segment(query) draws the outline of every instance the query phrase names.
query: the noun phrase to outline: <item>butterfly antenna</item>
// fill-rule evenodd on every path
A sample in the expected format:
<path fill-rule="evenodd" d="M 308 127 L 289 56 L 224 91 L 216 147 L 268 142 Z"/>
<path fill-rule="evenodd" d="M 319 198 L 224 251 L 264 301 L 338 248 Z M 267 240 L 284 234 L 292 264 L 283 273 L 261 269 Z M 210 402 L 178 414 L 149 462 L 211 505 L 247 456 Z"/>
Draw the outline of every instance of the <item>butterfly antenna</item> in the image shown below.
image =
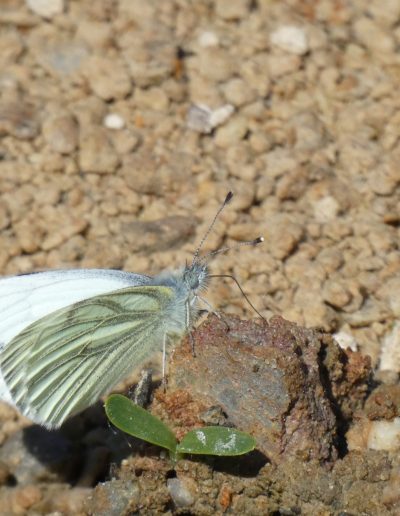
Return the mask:
<path fill-rule="evenodd" d="M 242 241 L 235 245 L 230 247 L 228 246 L 215 250 L 202 257 L 202 261 L 208 261 L 214 256 L 228 251 L 234 249 L 236 249 L 243 246 L 255 246 L 265 241 L 263 237 L 259 237 L 255 239 L 250 241 Z"/>
<path fill-rule="evenodd" d="M 262 320 L 266 321 L 265 316 L 264 318 L 258 310 L 257 310 L 243 290 L 237 279 L 232 275 L 226 274 L 220 274 L 215 275 L 211 275 L 208 277 L 213 278 L 227 278 L 231 279 L 235 282 L 245 299 L 249 305 L 259 316 Z"/>
<path fill-rule="evenodd" d="M 192 265 L 196 262 L 199 256 L 200 251 L 203 245 L 213 228 L 218 217 L 225 207 L 231 200 L 233 196 L 233 194 L 230 190 L 227 195 L 223 203 L 218 210 L 206 232 L 201 241 L 194 254 L 192 262 Z"/>

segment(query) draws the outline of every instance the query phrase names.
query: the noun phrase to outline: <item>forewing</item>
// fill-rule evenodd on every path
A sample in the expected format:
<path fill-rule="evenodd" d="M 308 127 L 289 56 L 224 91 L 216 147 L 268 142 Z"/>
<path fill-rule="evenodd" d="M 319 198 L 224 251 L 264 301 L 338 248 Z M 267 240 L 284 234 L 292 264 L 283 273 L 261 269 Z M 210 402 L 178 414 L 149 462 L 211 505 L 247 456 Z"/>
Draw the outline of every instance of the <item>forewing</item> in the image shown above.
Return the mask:
<path fill-rule="evenodd" d="M 90 269 L 76 269 L 74 270 L 66 270 L 50 271 L 28 274 L 11 277 L 0 278 L 0 349 L 31 323 L 52 312 L 87 298 L 131 286 L 143 286 L 150 282 L 151 278 L 147 276 L 114 270 Z"/>
<path fill-rule="evenodd" d="M 86 408 L 95 402 L 162 345 L 164 333 L 165 315 L 174 292 L 170 287 L 146 286 L 126 288 L 84 300 L 45 316 L 30 325 L 10 341 L 0 353 L 0 367 L 8 389 L 17 408 L 25 415 L 34 421 L 50 428 L 59 427 L 67 417 Z"/>

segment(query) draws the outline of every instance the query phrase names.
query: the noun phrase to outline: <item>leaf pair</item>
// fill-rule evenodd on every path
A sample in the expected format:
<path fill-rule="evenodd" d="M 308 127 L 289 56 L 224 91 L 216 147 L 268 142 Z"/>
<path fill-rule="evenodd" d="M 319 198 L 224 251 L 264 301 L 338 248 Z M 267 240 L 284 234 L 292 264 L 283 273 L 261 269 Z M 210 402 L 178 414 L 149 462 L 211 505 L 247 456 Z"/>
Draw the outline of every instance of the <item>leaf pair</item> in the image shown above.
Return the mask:
<path fill-rule="evenodd" d="M 251 436 L 236 429 L 217 426 L 210 426 L 193 430 L 187 433 L 179 444 L 173 433 L 164 423 L 144 409 L 135 404 L 125 396 L 118 394 L 113 394 L 105 401 L 105 410 L 108 418 L 114 426 L 131 435 L 169 450 L 171 458 L 175 459 L 181 454 L 198 454 L 224 456 L 234 456 L 246 453 L 254 449 L 256 445 L 255 439 Z"/>

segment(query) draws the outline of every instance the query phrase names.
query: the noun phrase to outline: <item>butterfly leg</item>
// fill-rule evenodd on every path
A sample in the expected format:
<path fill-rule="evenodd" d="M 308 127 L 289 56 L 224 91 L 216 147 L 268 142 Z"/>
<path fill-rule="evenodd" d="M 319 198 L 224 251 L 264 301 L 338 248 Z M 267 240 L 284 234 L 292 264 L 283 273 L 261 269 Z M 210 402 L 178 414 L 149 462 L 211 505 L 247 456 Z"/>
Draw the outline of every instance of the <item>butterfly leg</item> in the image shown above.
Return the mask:
<path fill-rule="evenodd" d="M 229 325 L 225 319 L 221 314 L 221 313 L 213 309 L 212 305 L 205 299 L 202 297 L 200 296 L 196 296 L 209 308 L 209 312 L 213 314 L 214 315 L 226 325 L 228 332 L 230 329 Z"/>
<path fill-rule="evenodd" d="M 164 393 L 166 390 L 166 386 L 167 382 L 166 377 L 166 350 L 167 336 L 165 333 L 163 339 L 162 358 L 162 382 Z"/>
<path fill-rule="evenodd" d="M 191 329 L 190 310 L 190 306 L 188 301 L 186 304 L 186 326 L 188 333 L 189 338 L 191 345 L 192 352 L 192 356 L 194 357 L 196 356 L 195 349 L 195 343 L 193 335 Z"/>

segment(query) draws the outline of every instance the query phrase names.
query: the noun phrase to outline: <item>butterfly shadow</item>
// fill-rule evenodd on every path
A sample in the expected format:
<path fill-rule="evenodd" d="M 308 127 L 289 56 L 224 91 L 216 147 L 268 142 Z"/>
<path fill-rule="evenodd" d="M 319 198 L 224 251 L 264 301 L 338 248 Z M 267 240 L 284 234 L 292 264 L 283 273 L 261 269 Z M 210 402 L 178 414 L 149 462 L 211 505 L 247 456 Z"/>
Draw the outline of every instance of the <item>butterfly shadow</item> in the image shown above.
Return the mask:
<path fill-rule="evenodd" d="M 22 441 L 20 447 L 25 455 L 22 460 L 25 466 L 31 469 L 31 476 L 49 481 L 66 482 L 74 486 L 91 487 L 108 478 L 113 465 L 118 464 L 125 458 L 132 454 L 134 448 L 138 447 L 137 440 L 129 437 L 112 427 L 105 416 L 103 403 L 99 402 L 81 413 L 70 418 L 58 430 L 50 430 L 35 424 L 24 429 L 22 435 Z"/>

